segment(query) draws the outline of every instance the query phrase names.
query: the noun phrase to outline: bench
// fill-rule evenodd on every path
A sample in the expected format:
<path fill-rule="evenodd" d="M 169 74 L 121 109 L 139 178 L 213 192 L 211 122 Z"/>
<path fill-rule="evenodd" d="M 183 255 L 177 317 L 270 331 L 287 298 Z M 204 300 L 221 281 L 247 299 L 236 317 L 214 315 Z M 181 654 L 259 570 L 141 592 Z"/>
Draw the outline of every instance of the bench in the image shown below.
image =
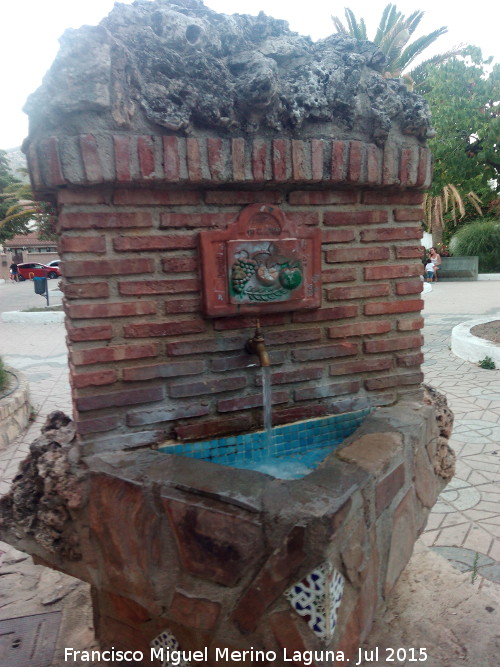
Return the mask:
<path fill-rule="evenodd" d="M 438 274 L 438 280 L 461 281 L 466 281 L 477 280 L 478 276 L 478 256 L 461 256 L 457 257 L 441 257 L 441 265 Z"/>

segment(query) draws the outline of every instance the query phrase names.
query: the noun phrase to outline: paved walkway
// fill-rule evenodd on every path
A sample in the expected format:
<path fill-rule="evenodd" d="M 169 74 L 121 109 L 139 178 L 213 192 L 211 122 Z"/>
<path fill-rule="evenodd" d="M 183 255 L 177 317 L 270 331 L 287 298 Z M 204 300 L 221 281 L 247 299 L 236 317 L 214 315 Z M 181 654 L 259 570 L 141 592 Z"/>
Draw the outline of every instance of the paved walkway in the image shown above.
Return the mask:
<path fill-rule="evenodd" d="M 437 283 L 425 296 L 425 363 L 425 381 L 446 394 L 450 406 L 455 414 L 455 425 L 451 443 L 457 454 L 457 474 L 440 497 L 429 518 L 427 528 L 416 547 L 416 553 L 429 547 L 444 557 L 459 571 L 467 573 L 479 595 L 482 590 L 500 603 L 500 371 L 482 369 L 453 355 L 450 349 L 451 330 L 455 324 L 480 317 L 500 318 L 500 281 Z M 28 376 L 36 418 L 28 430 L 6 451 L 0 453 L 0 492 L 6 491 L 19 463 L 28 451 L 29 443 L 36 438 L 47 414 L 55 408 L 71 413 L 64 325 L 60 324 L 30 326 L 0 322 L 0 353 L 6 362 L 22 370 Z M 0 591 L 0 620 L 71 607 L 74 613 L 61 623 L 60 637 L 80 634 L 80 647 L 89 649 L 91 630 L 87 593 L 77 581 L 31 563 L 29 558 L 0 542 L 0 574 L 4 583 L 11 578 L 10 592 Z M 41 297 L 33 294 L 31 282 L 18 285 L 0 285 L 0 312 L 40 305 Z M 57 652 L 53 667 L 64 664 Z M 51 594 L 55 587 L 59 595 Z"/>

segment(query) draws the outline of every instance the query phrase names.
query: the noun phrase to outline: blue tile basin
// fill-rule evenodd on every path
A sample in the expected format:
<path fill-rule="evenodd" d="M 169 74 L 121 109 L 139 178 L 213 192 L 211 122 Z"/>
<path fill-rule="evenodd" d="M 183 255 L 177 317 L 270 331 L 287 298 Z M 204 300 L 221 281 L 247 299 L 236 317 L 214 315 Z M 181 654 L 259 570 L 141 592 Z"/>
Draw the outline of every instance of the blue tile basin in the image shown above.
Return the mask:
<path fill-rule="evenodd" d="M 312 472 L 326 456 L 356 430 L 370 412 L 370 407 L 357 411 L 308 420 L 273 428 L 270 432 L 262 431 L 210 440 L 172 445 L 165 445 L 158 448 L 160 452 L 199 459 L 236 468 L 259 471 L 280 479 L 299 479 Z"/>

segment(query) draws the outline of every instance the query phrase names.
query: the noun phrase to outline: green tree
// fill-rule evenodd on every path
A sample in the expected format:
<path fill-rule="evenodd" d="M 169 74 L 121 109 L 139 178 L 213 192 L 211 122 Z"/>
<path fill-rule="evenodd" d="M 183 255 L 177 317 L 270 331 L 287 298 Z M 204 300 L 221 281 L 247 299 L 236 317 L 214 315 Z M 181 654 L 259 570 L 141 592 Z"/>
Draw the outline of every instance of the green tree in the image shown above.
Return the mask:
<path fill-rule="evenodd" d="M 491 61 L 483 61 L 480 48 L 470 46 L 465 57 L 456 57 L 444 64 L 429 68 L 425 84 L 425 96 L 430 105 L 436 136 L 428 142 L 434 157 L 434 173 L 433 182 L 427 201 L 427 214 L 428 226 L 433 228 L 434 242 L 438 242 L 443 230 L 447 237 L 460 222 L 467 222 L 491 211 L 493 216 L 499 214 L 494 209 L 500 193 L 500 64 L 490 68 Z"/>
<path fill-rule="evenodd" d="M 347 34 L 359 40 L 369 40 L 376 44 L 387 57 L 386 76 L 405 78 L 409 88 L 420 85 L 425 79 L 427 68 L 432 65 L 444 62 L 462 50 L 458 49 L 434 56 L 415 67 L 410 68 L 413 62 L 433 43 L 442 35 L 448 31 L 446 27 L 442 27 L 411 41 L 424 15 L 423 11 L 417 10 L 407 17 L 398 10 L 395 4 L 390 3 L 384 9 L 376 34 L 371 40 L 368 36 L 365 22 L 362 18 L 358 21 L 351 9 L 345 8 L 347 28 L 337 16 L 331 16 L 337 32 Z"/>
<path fill-rule="evenodd" d="M 44 202 L 34 202 L 30 185 L 14 177 L 9 170 L 8 159 L 5 151 L 0 150 L 0 244 L 17 235 L 27 234 L 36 229 L 41 239 L 52 240 L 56 238 L 54 227 L 54 212 L 51 206 Z"/>

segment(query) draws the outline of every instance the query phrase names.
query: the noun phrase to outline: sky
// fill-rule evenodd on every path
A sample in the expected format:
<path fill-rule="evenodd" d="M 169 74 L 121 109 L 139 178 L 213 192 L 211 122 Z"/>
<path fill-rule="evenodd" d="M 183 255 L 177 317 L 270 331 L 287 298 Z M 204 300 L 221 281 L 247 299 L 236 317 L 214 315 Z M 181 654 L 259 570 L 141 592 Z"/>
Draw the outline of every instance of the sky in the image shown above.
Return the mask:
<path fill-rule="evenodd" d="M 0 4 L 0 95 L 0 150 L 19 147 L 28 133 L 28 120 L 22 109 L 28 96 L 37 89 L 58 52 L 58 40 L 65 29 L 98 24 L 112 9 L 115 0 L 15 0 Z M 425 11 L 425 15 L 415 35 L 420 36 L 442 26 L 448 26 L 448 33 L 438 39 L 426 54 L 440 53 L 460 44 L 473 44 L 482 48 L 484 56 L 493 56 L 496 63 L 500 61 L 500 41 L 497 36 L 500 17 L 500 3 L 489 0 L 477 0 L 473 5 L 442 0 L 399 0 L 395 4 L 407 16 L 417 9 Z M 287 20 L 292 30 L 304 35 L 309 35 L 315 40 L 323 38 L 334 32 L 331 14 L 343 17 L 345 5 L 353 10 L 357 18 L 365 18 L 369 36 L 374 34 L 387 0 L 345 0 L 341 3 L 330 0 L 307 0 L 305 5 L 287 0 L 205 0 L 206 5 L 217 12 L 227 14 L 235 13 L 256 15 L 262 10 L 268 15 Z M 132 0 L 124 0 L 124 4 L 131 4 Z"/>

